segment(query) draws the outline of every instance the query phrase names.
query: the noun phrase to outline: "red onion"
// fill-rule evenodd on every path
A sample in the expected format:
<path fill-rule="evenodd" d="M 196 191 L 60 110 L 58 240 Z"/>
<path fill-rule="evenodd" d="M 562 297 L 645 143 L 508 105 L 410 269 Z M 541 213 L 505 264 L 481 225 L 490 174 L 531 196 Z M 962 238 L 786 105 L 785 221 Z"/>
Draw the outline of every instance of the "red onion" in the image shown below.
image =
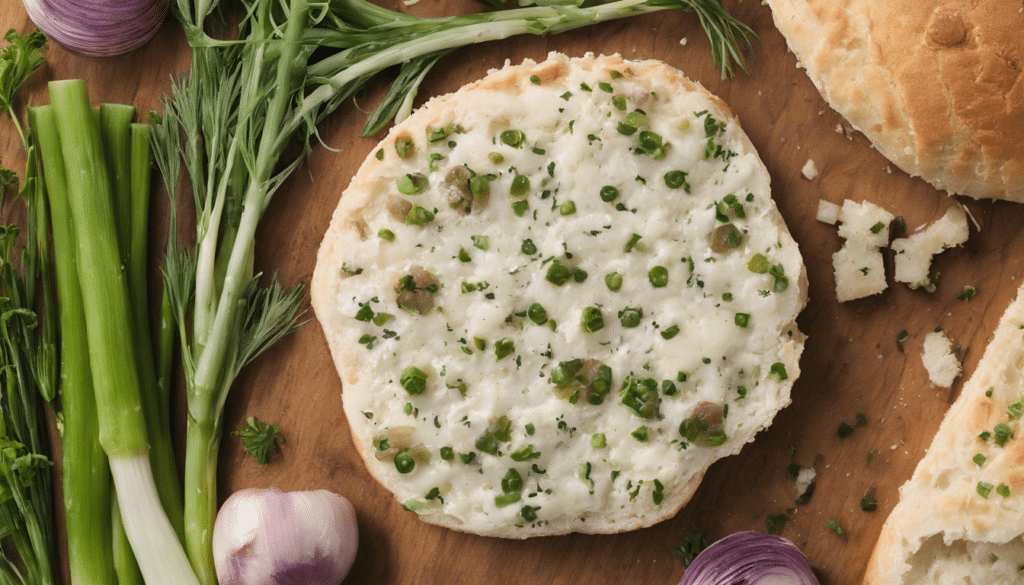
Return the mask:
<path fill-rule="evenodd" d="M 87 56 L 100 57 L 116 56 L 132 51 L 147 42 L 156 32 L 164 20 L 169 7 L 169 0 L 22 0 L 28 15 L 38 28 L 52 40 L 72 52 Z"/>
<path fill-rule="evenodd" d="M 780 536 L 753 531 L 747 531 L 733 534 L 715 542 L 699 554 L 686 570 L 678 585 L 732 585 L 738 583 L 749 585 L 820 585 L 806 558 L 792 542 Z"/>

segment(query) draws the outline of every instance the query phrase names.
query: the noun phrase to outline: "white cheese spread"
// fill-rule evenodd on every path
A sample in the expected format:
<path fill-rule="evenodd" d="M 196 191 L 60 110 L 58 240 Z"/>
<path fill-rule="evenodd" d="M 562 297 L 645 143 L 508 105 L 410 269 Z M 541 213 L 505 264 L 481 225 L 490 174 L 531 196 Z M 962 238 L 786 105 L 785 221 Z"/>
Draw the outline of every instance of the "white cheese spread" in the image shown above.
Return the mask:
<path fill-rule="evenodd" d="M 805 300 L 804 264 L 771 199 L 767 172 L 734 119 L 703 91 L 682 91 L 675 76 L 639 74 L 651 67 L 606 57 L 602 66 L 571 67 L 563 56 L 539 65 L 531 63 L 494 73 L 509 81 L 474 87 L 432 102 L 390 133 L 345 194 L 316 269 L 314 302 L 342 375 L 345 411 L 372 473 L 425 520 L 480 534 L 520 537 L 571 531 L 614 532 L 650 524 L 670 515 L 688 499 L 704 471 L 716 459 L 736 452 L 788 402 L 803 340 L 794 321 Z"/>

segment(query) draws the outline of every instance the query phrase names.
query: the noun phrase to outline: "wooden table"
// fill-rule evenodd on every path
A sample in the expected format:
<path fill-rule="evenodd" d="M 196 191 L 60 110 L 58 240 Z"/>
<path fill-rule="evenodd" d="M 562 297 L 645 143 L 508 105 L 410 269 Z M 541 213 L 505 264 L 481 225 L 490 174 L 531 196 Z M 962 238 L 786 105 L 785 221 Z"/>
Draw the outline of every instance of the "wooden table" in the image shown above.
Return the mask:
<path fill-rule="evenodd" d="M 528 582 L 558 584 L 677 583 L 684 566 L 670 551 L 694 527 L 713 540 L 739 530 L 764 529 L 766 515 L 796 509 L 781 533 L 801 547 L 824 585 L 857 584 L 883 522 L 963 382 L 959 379 L 951 389 L 931 387 L 920 357 L 924 334 L 941 327 L 963 352 L 965 376 L 973 371 L 998 319 L 1018 288 L 1017 275 L 1024 275 L 1024 209 L 1012 203 L 964 201 L 979 226 L 964 247 L 944 253 L 933 263 L 942 280 L 933 294 L 892 284 L 891 254 L 886 261 L 891 287 L 881 295 L 840 305 L 835 299 L 831 257 L 841 244 L 834 227 L 815 221 L 817 201 L 870 200 L 905 218 L 910 231 L 938 218 L 954 200 L 895 168 L 823 102 L 774 27 L 769 9 L 756 0 L 725 0 L 725 7 L 756 30 L 761 40 L 751 72 L 723 82 L 712 64 L 707 41 L 692 14 L 662 13 L 544 38 L 519 38 L 461 50 L 441 61 L 420 91 L 421 98 L 451 91 L 509 60 L 543 59 L 549 51 L 619 53 L 628 58 L 659 58 L 677 67 L 730 103 L 769 168 L 778 205 L 804 255 L 810 282 L 810 302 L 798 322 L 809 338 L 790 406 L 740 454 L 714 464 L 691 502 L 676 517 L 647 529 L 618 535 L 575 535 L 512 541 L 461 534 L 420 522 L 370 477 L 354 449 L 341 407 L 341 388 L 319 325 L 313 320 L 244 371 L 229 399 L 225 431 L 239 429 L 248 415 L 278 424 L 288 440 L 281 455 L 265 468 L 243 454 L 239 439 L 226 434 L 220 458 L 219 485 L 221 499 L 239 488 L 276 486 L 284 490 L 327 488 L 353 501 L 360 521 L 360 548 L 347 584 L 513 583 Z M 285 283 L 309 283 L 318 246 L 342 190 L 377 140 L 357 137 L 368 109 L 345 105 L 323 124 L 322 138 L 339 153 L 320 147 L 276 196 L 257 237 L 257 268 L 279 272 Z M 48 66 L 31 80 L 24 95 L 33 103 L 44 103 L 46 79 L 85 77 L 96 101 L 132 102 L 142 110 L 154 109 L 171 76 L 188 66 L 188 50 L 178 24 L 170 18 L 155 40 L 131 56 L 102 60 L 81 58 L 52 45 Z M 809 504 L 797 507 L 786 471 L 790 463 L 817 468 L 817 487 Z M 398 9 L 422 15 L 474 11 L 481 6 L 471 0 L 424 0 L 410 7 L 391 1 Z M 9 168 L 23 169 L 22 150 L 10 123 L 0 121 L 0 156 Z M 0 10 L 2 29 L 28 30 L 31 26 L 19 2 L 6 2 Z M 869 423 L 843 440 L 834 433 L 842 421 L 852 423 L 861 410 Z M 860 498 L 870 489 L 880 503 L 876 512 L 859 511 Z M 800 169 L 812 158 L 820 172 L 814 180 L 803 179 Z M 965 285 L 977 286 L 978 295 L 968 303 L 955 298 Z M 166 217 L 166 202 L 158 196 L 153 206 L 157 218 Z M 177 437 L 183 437 L 183 397 L 178 403 Z M 902 352 L 897 350 L 896 335 L 903 329 L 910 333 Z M 161 255 L 162 230 L 155 230 L 154 261 Z M 844 529 L 840 536 L 825 526 L 832 519 Z"/>

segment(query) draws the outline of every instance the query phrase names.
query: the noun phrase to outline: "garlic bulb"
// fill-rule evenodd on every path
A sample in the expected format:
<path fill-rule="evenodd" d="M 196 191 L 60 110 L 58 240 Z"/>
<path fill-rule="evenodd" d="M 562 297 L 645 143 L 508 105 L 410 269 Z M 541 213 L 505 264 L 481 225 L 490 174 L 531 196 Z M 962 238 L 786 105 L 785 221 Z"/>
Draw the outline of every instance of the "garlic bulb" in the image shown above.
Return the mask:
<path fill-rule="evenodd" d="M 344 497 L 326 490 L 290 492 L 286 493 L 275 488 L 242 490 L 229 497 L 218 513 L 213 533 L 213 552 L 219 585 L 338 585 L 348 573 L 354 560 L 358 542 L 356 515 L 352 504 Z"/>

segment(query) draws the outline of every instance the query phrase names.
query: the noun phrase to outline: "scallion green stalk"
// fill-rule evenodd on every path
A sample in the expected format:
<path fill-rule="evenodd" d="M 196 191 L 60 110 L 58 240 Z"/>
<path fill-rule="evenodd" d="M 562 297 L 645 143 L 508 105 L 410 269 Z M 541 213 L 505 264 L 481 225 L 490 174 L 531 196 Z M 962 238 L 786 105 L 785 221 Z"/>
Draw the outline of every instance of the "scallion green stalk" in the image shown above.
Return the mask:
<path fill-rule="evenodd" d="M 89 359 L 84 310 L 75 259 L 76 244 L 70 216 L 67 181 L 53 106 L 40 106 L 30 110 L 30 122 L 42 159 L 47 192 L 50 203 L 57 291 L 61 326 L 61 397 L 64 421 L 63 442 L 63 486 L 67 539 L 72 583 L 115 583 L 114 575 L 111 522 L 111 479 L 106 455 L 99 443 L 99 435 Z"/>
<path fill-rule="evenodd" d="M 121 268 L 110 185 L 98 126 L 91 114 L 86 86 L 83 80 L 63 80 L 49 83 L 51 100 L 58 119 L 58 129 L 67 176 L 78 179 L 69 183 L 69 197 L 78 254 L 76 258 L 82 292 L 93 384 L 96 397 L 100 442 L 107 454 L 126 532 L 147 583 L 197 583 L 177 536 L 160 503 L 150 462 L 146 422 L 142 409 L 141 390 L 135 355 L 128 285 Z"/>

